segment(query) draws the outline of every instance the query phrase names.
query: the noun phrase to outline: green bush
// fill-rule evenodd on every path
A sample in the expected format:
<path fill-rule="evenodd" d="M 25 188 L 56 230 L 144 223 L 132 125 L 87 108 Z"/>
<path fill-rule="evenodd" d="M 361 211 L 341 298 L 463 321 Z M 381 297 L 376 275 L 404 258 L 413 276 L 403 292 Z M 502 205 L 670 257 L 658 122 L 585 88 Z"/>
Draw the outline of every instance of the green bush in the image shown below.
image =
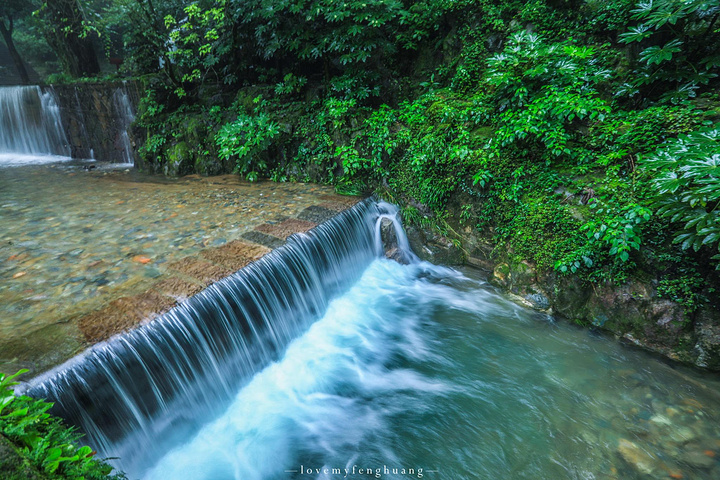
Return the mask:
<path fill-rule="evenodd" d="M 28 371 L 22 370 L 14 375 L 0 374 L 0 434 L 14 444 L 19 454 L 48 479 L 86 479 L 91 480 L 114 479 L 118 480 L 126 478 L 121 474 L 111 474 L 112 467 L 94 458 L 95 453 L 89 446 L 78 446 L 80 435 L 74 430 L 63 425 L 59 419 L 47 413 L 53 404 L 25 396 L 15 396 L 11 387 L 17 384 L 13 380 L 19 375 Z"/>
<path fill-rule="evenodd" d="M 653 154 L 643 158 L 641 164 L 651 177 L 650 183 L 653 189 L 652 203 L 660 216 L 668 218 L 677 226 L 674 242 L 679 243 L 684 250 L 691 248 L 696 251 L 704 247 L 720 251 L 720 211 L 717 207 L 720 203 L 720 124 L 715 124 L 667 142 Z M 720 260 L 720 254 L 715 254 L 712 259 Z"/>
<path fill-rule="evenodd" d="M 216 142 L 219 149 L 219 155 L 225 159 L 236 159 L 236 172 L 251 181 L 255 181 L 261 176 L 269 176 L 270 168 L 266 154 L 273 141 L 281 132 L 281 126 L 274 121 L 270 115 L 258 108 L 252 115 L 241 113 L 235 121 L 225 124 L 216 135 Z M 259 96 L 255 102 L 260 102 Z"/>

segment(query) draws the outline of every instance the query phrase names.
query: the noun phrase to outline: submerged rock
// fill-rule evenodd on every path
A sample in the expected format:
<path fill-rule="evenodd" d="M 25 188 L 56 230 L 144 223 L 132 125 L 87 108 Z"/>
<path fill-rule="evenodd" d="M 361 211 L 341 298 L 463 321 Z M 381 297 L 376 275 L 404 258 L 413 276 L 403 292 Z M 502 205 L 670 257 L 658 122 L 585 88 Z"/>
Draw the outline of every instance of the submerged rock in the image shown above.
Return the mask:
<path fill-rule="evenodd" d="M 641 449 L 638 445 L 631 441 L 624 439 L 620 439 L 617 450 L 624 460 L 639 473 L 652 476 L 658 467 L 656 459 Z"/>

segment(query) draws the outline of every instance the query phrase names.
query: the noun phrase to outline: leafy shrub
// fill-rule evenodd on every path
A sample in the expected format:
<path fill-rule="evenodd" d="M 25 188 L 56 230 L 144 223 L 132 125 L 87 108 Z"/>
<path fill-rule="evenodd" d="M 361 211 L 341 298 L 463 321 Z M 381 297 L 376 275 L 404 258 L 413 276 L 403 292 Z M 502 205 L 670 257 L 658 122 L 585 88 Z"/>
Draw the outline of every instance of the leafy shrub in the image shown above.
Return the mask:
<path fill-rule="evenodd" d="M 621 36 L 621 40 L 626 43 L 639 42 L 645 48 L 639 53 L 640 68 L 633 72 L 631 83 L 637 87 L 660 83 L 667 84 L 671 88 L 662 95 L 663 99 L 676 103 L 685 99 L 694 97 L 700 85 L 707 85 L 717 74 L 720 63 L 720 56 L 717 52 L 720 45 L 720 38 L 718 34 L 717 21 L 720 16 L 720 2 L 716 0 L 643 0 L 638 3 L 633 16 L 639 23 Z"/>
<path fill-rule="evenodd" d="M 653 203 L 658 215 L 668 218 L 678 226 L 674 241 L 684 249 L 692 248 L 697 251 L 704 246 L 720 250 L 720 211 L 717 207 L 720 203 L 720 124 L 715 124 L 668 142 L 653 154 L 643 158 L 641 163 L 651 177 L 650 183 L 654 191 Z M 720 260 L 720 254 L 716 254 L 713 259 Z"/>
<path fill-rule="evenodd" d="M 591 47 L 579 47 L 572 44 L 546 44 L 538 35 L 521 32 L 511 36 L 505 49 L 488 59 L 486 76 L 488 85 L 495 88 L 494 94 L 498 107 L 497 130 L 493 145 L 498 149 L 507 145 L 532 141 L 539 142 L 544 148 L 543 157 L 547 163 L 560 157 L 578 158 L 580 151 L 572 149 L 571 144 L 576 135 L 576 128 L 570 128 L 583 120 L 601 121 L 611 108 L 599 96 L 595 85 L 610 78 L 610 72 L 599 67 L 593 59 L 596 51 Z"/>
<path fill-rule="evenodd" d="M 23 396 L 15 396 L 11 387 L 17 384 L 13 379 L 28 370 L 22 370 L 13 375 L 0 374 L 0 434 L 17 446 L 19 454 L 28 460 L 32 465 L 51 479 L 62 479 L 66 478 L 95 480 L 110 479 L 120 480 L 126 478 L 121 474 L 111 475 L 112 467 L 94 458 L 95 452 L 88 446 L 78 446 L 79 434 L 63 425 L 59 419 L 47 413 L 53 404 Z"/>
<path fill-rule="evenodd" d="M 223 159 L 236 159 L 236 172 L 244 176 L 251 181 L 255 181 L 262 175 L 267 176 L 270 172 L 268 161 L 265 155 L 275 138 L 280 135 L 281 131 L 280 125 L 274 121 L 270 115 L 258 107 L 252 115 L 241 113 L 236 120 L 225 124 L 216 135 L 216 142 L 219 149 L 219 154 Z M 260 103 L 259 96 L 254 102 Z"/>

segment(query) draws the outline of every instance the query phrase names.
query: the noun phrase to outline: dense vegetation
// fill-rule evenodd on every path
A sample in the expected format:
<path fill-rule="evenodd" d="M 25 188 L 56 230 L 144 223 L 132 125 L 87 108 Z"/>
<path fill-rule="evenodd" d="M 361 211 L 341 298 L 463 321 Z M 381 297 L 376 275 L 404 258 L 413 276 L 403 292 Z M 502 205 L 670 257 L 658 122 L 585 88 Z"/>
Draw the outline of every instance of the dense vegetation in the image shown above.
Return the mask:
<path fill-rule="evenodd" d="M 97 479 L 123 479 L 122 475 L 110 475 L 112 467 L 94 458 L 95 453 L 90 447 L 77 445 L 81 435 L 64 425 L 56 418 L 47 413 L 53 404 L 23 396 L 15 396 L 11 388 L 16 383 L 12 380 L 23 371 L 11 376 L 0 373 L 0 471 L 4 480 L 48 480 L 69 478 L 90 480 Z"/>

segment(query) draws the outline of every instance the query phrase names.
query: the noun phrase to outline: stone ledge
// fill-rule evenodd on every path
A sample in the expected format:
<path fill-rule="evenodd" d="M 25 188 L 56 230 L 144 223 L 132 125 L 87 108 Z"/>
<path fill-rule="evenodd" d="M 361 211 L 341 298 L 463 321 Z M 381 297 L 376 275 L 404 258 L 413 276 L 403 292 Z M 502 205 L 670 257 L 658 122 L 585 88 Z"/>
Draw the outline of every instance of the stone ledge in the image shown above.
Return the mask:
<path fill-rule="evenodd" d="M 260 225 L 255 228 L 256 231 L 285 240 L 291 235 L 297 233 L 304 233 L 318 225 L 315 223 L 298 219 L 289 219 L 276 224 L 268 224 L 268 223 Z"/>

